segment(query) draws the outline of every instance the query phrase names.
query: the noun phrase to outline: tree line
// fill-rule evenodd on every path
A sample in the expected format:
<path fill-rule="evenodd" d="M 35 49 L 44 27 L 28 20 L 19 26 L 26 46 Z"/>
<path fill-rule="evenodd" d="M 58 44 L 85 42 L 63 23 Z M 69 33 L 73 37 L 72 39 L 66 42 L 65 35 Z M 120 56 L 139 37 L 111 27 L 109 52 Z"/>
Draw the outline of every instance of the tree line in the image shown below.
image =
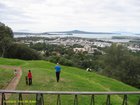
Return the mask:
<path fill-rule="evenodd" d="M 23 44 L 16 43 L 14 38 L 13 37 L 13 32 L 11 28 L 2 23 L 0 23 L 0 55 L 1 57 L 14 58 L 29 60 L 36 59 L 41 59 L 41 57 L 39 53 L 33 49 L 32 49 L 27 46 Z"/>

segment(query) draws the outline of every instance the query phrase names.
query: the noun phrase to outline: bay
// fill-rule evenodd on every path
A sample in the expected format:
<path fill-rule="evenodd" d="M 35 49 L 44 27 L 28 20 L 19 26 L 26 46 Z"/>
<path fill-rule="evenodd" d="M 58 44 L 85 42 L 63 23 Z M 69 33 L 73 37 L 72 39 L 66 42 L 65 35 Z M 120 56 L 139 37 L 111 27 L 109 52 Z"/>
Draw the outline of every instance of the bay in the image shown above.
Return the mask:
<path fill-rule="evenodd" d="M 113 36 L 121 37 L 121 36 L 136 37 L 140 38 L 140 35 L 130 34 L 77 34 L 69 35 L 65 35 L 61 34 L 63 35 L 59 34 L 61 35 L 14 35 L 15 38 L 22 37 L 50 37 L 48 38 L 57 37 L 75 37 L 88 38 L 92 38 L 100 40 L 108 41 L 115 42 L 128 42 L 132 39 L 112 39 Z"/>

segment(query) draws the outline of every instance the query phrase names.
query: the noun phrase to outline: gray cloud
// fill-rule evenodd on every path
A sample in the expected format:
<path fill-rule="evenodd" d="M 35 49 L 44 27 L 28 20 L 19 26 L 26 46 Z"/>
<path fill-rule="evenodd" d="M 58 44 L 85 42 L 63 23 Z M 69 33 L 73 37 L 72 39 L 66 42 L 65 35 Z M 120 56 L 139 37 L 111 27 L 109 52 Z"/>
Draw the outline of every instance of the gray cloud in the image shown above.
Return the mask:
<path fill-rule="evenodd" d="M 33 23 L 34 22 L 33 19 L 26 15 L 25 16 L 25 12 L 21 9 L 20 10 L 16 8 L 7 6 L 7 5 L 0 3 L 0 11 L 1 15 L 0 16 L 0 20 L 6 22 L 7 23 L 18 24 Z"/>

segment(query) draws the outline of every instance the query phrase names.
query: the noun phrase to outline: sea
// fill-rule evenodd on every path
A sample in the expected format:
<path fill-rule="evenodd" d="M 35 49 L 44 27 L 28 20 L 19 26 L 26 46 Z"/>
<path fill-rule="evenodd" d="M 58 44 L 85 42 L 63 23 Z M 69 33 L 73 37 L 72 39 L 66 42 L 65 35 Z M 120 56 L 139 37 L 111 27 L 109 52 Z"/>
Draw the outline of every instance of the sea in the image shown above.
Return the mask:
<path fill-rule="evenodd" d="M 131 38 L 125 39 L 127 38 L 123 39 L 117 39 L 111 38 L 115 36 L 119 37 L 123 36 L 128 37 L 140 38 L 140 35 L 132 34 L 75 34 L 69 35 L 61 34 L 59 35 L 14 35 L 15 38 L 24 37 L 47 37 L 51 38 L 56 37 L 77 37 L 86 38 L 90 38 L 100 40 L 106 41 L 117 42 L 128 42 L 132 39 Z"/>

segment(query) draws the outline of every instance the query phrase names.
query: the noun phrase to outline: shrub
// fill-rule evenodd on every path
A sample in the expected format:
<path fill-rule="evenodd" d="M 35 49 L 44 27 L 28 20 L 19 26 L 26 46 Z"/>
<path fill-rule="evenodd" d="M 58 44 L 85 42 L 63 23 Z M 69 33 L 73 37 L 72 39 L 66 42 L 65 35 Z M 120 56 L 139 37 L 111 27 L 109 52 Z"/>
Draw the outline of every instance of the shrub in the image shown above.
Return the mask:
<path fill-rule="evenodd" d="M 35 50 L 32 49 L 25 45 L 18 44 L 15 44 L 11 45 L 11 46 L 8 51 L 10 53 L 7 53 L 6 57 L 9 58 L 15 58 L 27 60 L 37 60 L 42 58 L 39 53 Z"/>

